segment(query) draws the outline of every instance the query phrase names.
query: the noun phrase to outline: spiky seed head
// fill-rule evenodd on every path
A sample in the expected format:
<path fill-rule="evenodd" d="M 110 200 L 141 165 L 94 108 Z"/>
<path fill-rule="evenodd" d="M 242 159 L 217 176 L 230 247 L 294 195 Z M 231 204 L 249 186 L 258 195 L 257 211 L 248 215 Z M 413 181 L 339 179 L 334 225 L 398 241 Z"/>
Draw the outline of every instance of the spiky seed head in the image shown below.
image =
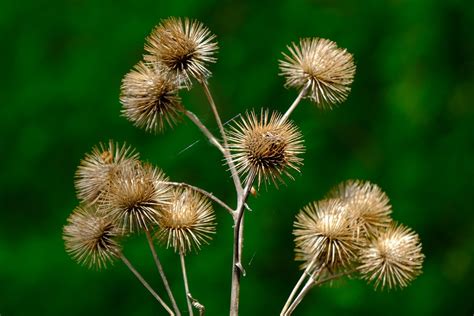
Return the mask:
<path fill-rule="evenodd" d="M 98 214 L 95 206 L 78 206 L 69 217 L 63 231 L 63 238 L 65 242 L 65 248 L 68 254 L 77 262 L 92 268 L 100 269 L 105 267 L 115 259 L 120 256 L 121 248 L 118 238 L 122 235 L 121 231 L 110 218 L 107 218 Z"/>
<path fill-rule="evenodd" d="M 215 215 L 211 204 L 208 198 L 197 192 L 191 189 L 182 189 L 178 188 L 173 190 L 173 195 L 172 202 L 168 207 L 163 209 L 159 218 L 159 228 L 156 235 L 157 239 L 168 247 L 172 247 L 177 252 L 185 254 L 193 249 L 197 251 L 204 244 L 208 244 L 211 238 L 211 235 L 215 233 Z"/>
<path fill-rule="evenodd" d="M 100 213 L 114 219 L 121 228 L 126 232 L 136 232 L 142 230 L 150 230 L 153 225 L 157 224 L 161 209 L 165 207 L 170 203 L 172 196 L 172 189 L 165 183 L 169 180 L 160 169 L 148 164 L 143 165 L 138 165 L 134 168 L 128 169 L 113 181 L 110 189 L 101 202 Z"/>
<path fill-rule="evenodd" d="M 296 255 L 295 259 L 303 262 L 302 268 L 306 268 L 314 259 L 315 263 L 314 268 L 326 267 L 332 270 L 342 267 L 348 266 L 355 258 L 360 245 L 357 240 L 353 237 L 347 217 L 347 211 L 343 202 L 338 199 L 327 199 L 307 204 L 297 215 L 294 223 L 295 249 Z"/>
<path fill-rule="evenodd" d="M 238 121 L 232 126 L 228 132 L 229 145 L 234 162 L 239 173 L 247 178 L 252 174 L 255 175 L 259 186 L 263 179 L 266 183 L 272 181 L 276 186 L 280 182 L 284 182 L 282 175 L 285 175 L 292 179 L 291 170 L 298 172 L 303 160 L 300 156 L 304 151 L 302 135 L 297 127 L 291 121 L 281 119 L 281 115 L 275 112 L 271 113 L 267 110 L 262 109 L 259 118 L 254 111 L 248 112 Z"/>
<path fill-rule="evenodd" d="M 361 272 L 362 277 L 370 282 L 373 281 L 376 290 L 380 285 L 383 290 L 386 286 L 390 289 L 395 288 L 401 288 L 405 287 L 422 272 L 422 265 L 424 260 L 424 256 L 421 251 L 422 247 L 418 235 L 410 229 L 401 225 L 392 224 L 388 229 L 381 233 L 372 242 L 369 246 L 361 251 L 359 271 Z"/>
<path fill-rule="evenodd" d="M 136 126 L 151 132 L 159 132 L 163 131 L 166 125 L 172 126 L 176 124 L 183 109 L 178 94 L 178 87 L 175 80 L 173 79 L 157 65 L 147 64 L 143 62 L 139 62 L 124 78 L 122 82 L 120 100 L 123 106 L 122 110 L 122 114 Z"/>
<path fill-rule="evenodd" d="M 116 176 L 125 169 L 127 169 L 138 163 L 139 155 L 125 143 L 121 146 L 111 140 L 106 144 L 100 143 L 99 146 L 93 147 L 92 152 L 85 155 L 85 157 L 80 163 L 75 176 L 75 185 L 78 198 L 85 204 L 94 204 L 105 194 Z"/>
<path fill-rule="evenodd" d="M 392 221 L 391 214 L 392 210 L 387 195 L 378 186 L 367 181 L 351 180 L 347 180 L 334 187 L 328 194 L 328 198 L 339 198 L 347 204 L 348 214 L 356 236 L 358 237 L 362 234 L 368 237 L 376 235 L 378 231 L 383 230 L 389 227 Z"/>
<path fill-rule="evenodd" d="M 217 42 L 215 42 L 216 36 L 209 31 L 201 22 L 194 20 L 171 17 L 162 21 L 150 34 L 145 45 L 145 49 L 149 54 L 145 56 L 145 60 L 162 65 L 176 76 L 180 85 L 184 85 L 189 88 L 192 85 L 191 78 L 199 80 L 206 80 L 212 73 L 207 69 L 208 63 L 213 63 L 217 60 L 214 56 L 218 48 Z"/>
<path fill-rule="evenodd" d="M 286 80 L 285 87 L 293 87 L 301 90 L 309 86 L 307 96 L 321 108 L 330 108 L 334 105 L 345 101 L 350 91 L 350 86 L 354 78 L 356 67 L 353 60 L 353 56 L 345 49 L 338 48 L 336 43 L 327 39 L 317 38 L 306 38 L 300 39 L 299 44 L 293 43 L 288 48 L 289 54 L 283 53 L 284 59 L 279 61 L 281 74 Z"/>

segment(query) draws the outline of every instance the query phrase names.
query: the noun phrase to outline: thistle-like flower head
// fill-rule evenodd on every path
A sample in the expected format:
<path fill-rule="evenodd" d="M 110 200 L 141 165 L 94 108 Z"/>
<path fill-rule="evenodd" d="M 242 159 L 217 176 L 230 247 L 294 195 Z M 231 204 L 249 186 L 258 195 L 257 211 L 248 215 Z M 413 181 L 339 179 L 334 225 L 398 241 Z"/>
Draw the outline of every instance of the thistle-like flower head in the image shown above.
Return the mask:
<path fill-rule="evenodd" d="M 108 144 L 101 144 L 97 147 L 93 148 L 91 153 L 86 154 L 85 158 L 81 162 L 76 172 L 75 181 L 75 185 L 78 198 L 86 204 L 94 204 L 105 194 L 116 176 L 124 170 L 138 163 L 139 154 L 125 144 L 121 145 L 110 140 Z"/>
<path fill-rule="evenodd" d="M 294 226 L 296 260 L 304 261 L 302 267 L 304 268 L 314 260 L 316 263 L 315 267 L 320 267 L 324 266 L 333 269 L 346 266 L 354 260 L 360 246 L 357 240 L 353 236 L 347 216 L 347 210 L 344 203 L 338 199 L 329 199 L 311 203 L 306 206 L 297 214 Z"/>
<path fill-rule="evenodd" d="M 215 215 L 210 201 L 203 195 L 191 189 L 174 189 L 172 202 L 167 208 L 163 209 L 159 218 L 159 229 L 156 235 L 157 239 L 169 247 L 172 247 L 177 252 L 185 254 L 193 249 L 199 250 L 203 243 L 207 244 L 211 238 L 211 236 L 215 231 Z"/>
<path fill-rule="evenodd" d="M 372 242 L 368 247 L 362 250 L 360 257 L 361 264 L 359 268 L 363 278 L 369 281 L 374 281 L 375 289 L 380 285 L 383 290 L 386 286 L 390 289 L 398 287 L 401 288 L 405 287 L 416 277 L 421 273 L 424 256 L 421 251 L 421 244 L 418 235 L 410 229 L 401 225 L 394 224 L 376 238 Z"/>
<path fill-rule="evenodd" d="M 143 165 L 138 165 L 134 168 L 128 169 L 115 179 L 106 195 L 101 203 L 99 212 L 114 219 L 117 223 L 125 232 L 135 232 L 141 230 L 149 230 L 155 224 L 157 224 L 161 209 L 167 206 L 171 202 L 172 194 L 172 189 L 165 183 L 168 179 L 161 170 L 148 164 Z"/>
<path fill-rule="evenodd" d="M 121 247 L 118 240 L 122 233 L 112 220 L 103 216 L 97 214 L 95 206 L 78 206 L 69 217 L 63 231 L 63 238 L 65 242 L 66 251 L 70 254 L 72 258 L 80 264 L 93 268 L 99 269 L 104 268 L 121 254 Z"/>
<path fill-rule="evenodd" d="M 351 54 L 344 49 L 338 48 L 336 43 L 327 39 L 315 38 L 306 38 L 300 40 L 299 44 L 293 43 L 288 48 L 290 55 L 284 53 L 284 60 L 280 60 L 280 69 L 281 73 L 286 79 L 286 86 L 296 88 L 301 90 L 308 86 L 307 96 L 315 102 L 320 108 L 331 108 L 331 106 L 345 101 L 350 91 L 350 85 L 353 81 L 356 68 Z"/>
<path fill-rule="evenodd" d="M 180 103 L 180 99 L 178 95 L 178 87 L 174 79 L 156 65 L 146 64 L 140 61 L 124 78 L 122 82 L 120 100 L 123 106 L 122 114 L 136 126 L 152 132 L 164 131 L 165 125 L 173 126 L 179 118 L 182 107 Z"/>
<path fill-rule="evenodd" d="M 200 80 L 205 80 L 212 74 L 207 68 L 208 63 L 213 63 L 217 60 L 214 56 L 218 48 L 217 44 L 215 41 L 216 36 L 211 33 L 203 24 L 195 20 L 176 18 L 172 17 L 163 21 L 155 28 L 147 39 L 145 49 L 150 54 L 145 56 L 145 60 L 162 65 L 176 76 L 179 83 L 189 87 L 191 86 L 191 77 Z"/>
<path fill-rule="evenodd" d="M 244 115 L 241 120 L 236 122 L 230 129 L 228 133 L 229 144 L 233 159 L 240 174 L 248 177 L 252 174 L 256 176 L 259 186 L 262 181 L 269 182 L 270 180 L 277 186 L 277 180 L 283 183 L 282 175 L 284 174 L 293 179 L 290 170 L 294 170 L 298 172 L 303 160 L 299 155 L 304 152 L 302 136 L 299 130 L 292 122 L 285 120 L 281 121 L 281 115 L 274 112 L 270 115 L 269 111 L 262 110 L 259 118 L 253 111 Z"/>
<path fill-rule="evenodd" d="M 327 197 L 334 198 L 339 198 L 347 204 L 348 213 L 357 238 L 361 233 L 369 237 L 375 235 L 380 231 L 389 227 L 392 221 L 391 216 L 391 207 L 387 196 L 378 186 L 367 181 L 366 182 L 355 180 L 348 180 L 340 184 L 331 190 Z"/>

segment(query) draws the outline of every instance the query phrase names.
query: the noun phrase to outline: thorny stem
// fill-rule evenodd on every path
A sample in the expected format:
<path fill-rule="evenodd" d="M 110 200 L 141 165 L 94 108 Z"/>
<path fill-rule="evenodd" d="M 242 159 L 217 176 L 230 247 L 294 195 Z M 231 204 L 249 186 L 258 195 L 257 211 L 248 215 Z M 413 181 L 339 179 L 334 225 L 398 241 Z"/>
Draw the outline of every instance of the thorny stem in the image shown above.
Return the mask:
<path fill-rule="evenodd" d="M 242 222 L 245 209 L 245 203 L 247 199 L 254 181 L 255 179 L 255 173 L 251 172 L 248 177 L 247 183 L 243 191 L 243 194 L 239 197 L 237 209 L 234 213 L 234 234 L 233 257 L 232 275 L 231 296 L 230 316 L 237 316 L 239 309 L 240 283 L 241 274 L 245 274 L 241 261 L 241 257 L 243 245 L 243 224 Z"/>
<path fill-rule="evenodd" d="M 309 272 L 315 264 L 316 260 L 312 260 L 308 266 L 306 268 L 299 279 L 292 291 L 285 304 L 280 313 L 281 316 L 283 316 L 290 305 L 294 297 L 301 286 L 303 282 L 306 278 L 308 276 L 310 276 Z"/>
<path fill-rule="evenodd" d="M 181 314 L 177 305 L 174 297 L 170 287 L 166 276 L 155 249 L 151 235 L 149 231 L 145 229 L 145 232 L 148 242 L 151 251 L 158 271 L 161 277 L 164 286 L 171 301 L 174 311 L 177 316 L 180 316 Z"/>
<path fill-rule="evenodd" d="M 305 87 L 301 90 L 297 97 L 292 104 L 285 113 L 280 120 L 280 122 L 284 122 L 290 115 L 297 106 L 306 93 L 309 88 L 311 84 L 311 82 L 308 82 Z"/>
<path fill-rule="evenodd" d="M 122 254 L 120 254 L 120 258 L 124 263 L 137 278 L 143 285 L 155 298 L 165 309 L 169 314 L 169 315 L 173 316 L 175 315 L 174 313 L 169 307 L 153 289 L 144 279 L 141 275 L 133 266 L 127 258 Z"/>
<path fill-rule="evenodd" d="M 291 315 L 296 308 L 301 302 L 307 293 L 315 286 L 317 286 L 332 280 L 335 279 L 339 278 L 346 275 L 349 275 L 356 271 L 356 269 L 351 270 L 347 271 L 334 275 L 330 276 L 324 279 L 316 281 L 312 276 L 309 279 L 303 288 L 294 301 L 288 309 L 286 313 L 283 315 Z"/>
<path fill-rule="evenodd" d="M 209 139 L 210 143 L 217 147 L 221 153 L 225 155 L 225 151 L 221 144 L 217 139 L 207 128 L 194 113 L 188 110 L 185 110 L 185 113 L 188 117 L 201 131 L 205 136 Z"/>
<path fill-rule="evenodd" d="M 233 209 L 231 208 L 224 202 L 218 198 L 212 193 L 206 191 L 198 187 L 196 187 L 186 183 L 172 182 L 164 182 L 162 183 L 178 187 L 186 187 L 201 193 L 217 203 L 227 210 L 232 216 L 233 214 Z"/>
<path fill-rule="evenodd" d="M 235 166 L 229 151 L 229 147 L 223 125 L 213 98 L 208 86 L 207 81 L 203 78 L 199 81 L 202 86 L 209 103 L 213 112 L 218 126 L 220 131 L 224 146 L 224 151 L 223 153 L 230 170 L 238 196 L 240 197 L 242 194 L 242 185 Z"/>
<path fill-rule="evenodd" d="M 186 295 L 186 299 L 188 307 L 189 315 L 192 316 L 193 316 L 193 312 L 192 305 L 191 301 L 190 296 L 192 297 L 190 293 L 189 288 L 186 270 L 184 254 L 181 251 L 180 254 L 180 258 L 182 271 L 184 284 L 185 288 Z"/>

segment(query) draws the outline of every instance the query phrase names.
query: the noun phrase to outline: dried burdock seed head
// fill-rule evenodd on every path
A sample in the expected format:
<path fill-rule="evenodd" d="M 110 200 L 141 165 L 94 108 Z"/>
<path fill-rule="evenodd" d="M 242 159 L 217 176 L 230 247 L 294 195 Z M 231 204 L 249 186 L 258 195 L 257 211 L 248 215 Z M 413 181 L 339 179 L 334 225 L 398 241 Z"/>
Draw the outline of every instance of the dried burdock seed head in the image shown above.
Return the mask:
<path fill-rule="evenodd" d="M 321 108 L 330 108 L 334 105 L 345 101 L 350 91 L 350 86 L 353 81 L 356 68 L 353 60 L 353 56 L 344 49 L 338 48 L 336 43 L 327 39 L 317 38 L 306 38 L 300 40 L 299 44 L 293 43 L 288 48 L 290 55 L 283 53 L 285 59 L 279 61 L 281 74 L 286 78 L 286 87 L 294 87 L 301 90 L 308 86 L 308 91 L 306 95 L 316 103 Z"/>
<path fill-rule="evenodd" d="M 211 204 L 207 197 L 191 189 L 175 189 L 173 195 L 172 203 L 160 213 L 159 222 L 159 229 L 156 235 L 157 239 L 168 247 L 172 247 L 177 252 L 185 254 L 193 249 L 198 251 L 203 243 L 207 244 L 211 238 L 211 236 L 215 231 L 215 215 Z"/>
<path fill-rule="evenodd" d="M 262 110 L 259 118 L 253 111 L 244 115 L 241 120 L 236 122 L 230 129 L 228 133 L 229 145 L 231 152 L 239 174 L 248 177 L 255 174 L 259 187 L 263 179 L 266 183 L 271 181 L 277 186 L 277 180 L 283 183 L 283 174 L 293 179 L 290 171 L 294 170 L 298 172 L 303 160 L 299 155 L 303 153 L 304 149 L 302 135 L 298 129 L 292 122 L 285 120 L 281 121 L 281 115 L 274 112 L 270 115 L 269 111 Z"/>
<path fill-rule="evenodd" d="M 104 268 L 115 259 L 120 256 L 121 248 L 118 239 L 122 234 L 121 230 L 116 226 L 112 220 L 103 216 L 97 214 L 95 206 L 78 206 L 69 217 L 63 231 L 63 236 L 66 250 L 73 259 L 79 263 L 95 269 Z"/>
<path fill-rule="evenodd" d="M 195 20 L 177 18 L 171 17 L 161 22 L 152 32 L 147 39 L 145 49 L 149 54 L 145 56 L 145 60 L 160 64 L 174 74 L 180 84 L 190 87 L 192 83 L 191 78 L 193 77 L 198 80 L 205 80 L 212 74 L 207 68 L 207 63 L 214 63 L 217 59 L 213 56 L 217 51 L 218 47 L 215 41 L 216 36 L 212 34 L 203 24 Z"/>
<path fill-rule="evenodd" d="M 134 232 L 142 230 L 149 230 L 153 225 L 158 223 L 158 219 L 161 209 L 169 205 L 172 198 L 172 188 L 165 183 L 168 179 L 161 170 L 148 164 L 143 165 L 138 165 L 134 168 L 128 169 L 115 179 L 108 192 L 104 197 L 99 212 L 115 220 L 119 226 L 126 232 Z"/>
<path fill-rule="evenodd" d="M 178 94 L 178 87 L 175 80 L 157 66 L 139 62 L 124 78 L 122 82 L 120 100 L 123 106 L 122 114 L 136 126 L 152 132 L 159 132 L 163 131 L 166 125 L 173 126 L 177 121 L 183 109 Z"/>
<path fill-rule="evenodd" d="M 386 229 L 392 221 L 391 216 L 391 207 L 387 196 L 378 186 L 367 181 L 349 180 L 340 184 L 331 190 L 327 197 L 334 198 L 339 198 L 347 204 L 348 213 L 356 236 L 358 237 L 363 234 L 369 237 L 376 235 L 378 231 Z"/>
<path fill-rule="evenodd" d="M 314 260 L 316 268 L 324 266 L 332 270 L 337 268 L 344 267 L 351 263 L 355 258 L 360 245 L 357 239 L 354 238 L 347 218 L 347 211 L 343 202 L 338 199 L 329 199 L 311 203 L 306 206 L 297 214 L 294 226 L 296 260 L 300 261 L 304 261 L 302 268 L 306 267 Z"/>
<path fill-rule="evenodd" d="M 121 145 L 110 140 L 108 144 L 101 144 L 97 147 L 93 148 L 91 153 L 86 154 L 84 159 L 80 163 L 75 176 L 75 185 L 78 198 L 86 204 L 95 204 L 107 191 L 114 178 L 125 169 L 130 168 L 138 163 L 139 155 L 135 151 L 125 144 Z"/>
<path fill-rule="evenodd" d="M 400 288 L 405 287 L 422 272 L 422 267 L 424 256 L 421 251 L 421 244 L 418 235 L 410 229 L 401 225 L 397 225 L 393 224 L 376 238 L 372 242 L 369 246 L 361 251 L 360 260 L 361 264 L 359 267 L 362 277 L 370 282 L 374 280 L 374 285 L 376 289 L 380 286 L 383 290 L 386 286 L 390 289 L 399 287 Z"/>

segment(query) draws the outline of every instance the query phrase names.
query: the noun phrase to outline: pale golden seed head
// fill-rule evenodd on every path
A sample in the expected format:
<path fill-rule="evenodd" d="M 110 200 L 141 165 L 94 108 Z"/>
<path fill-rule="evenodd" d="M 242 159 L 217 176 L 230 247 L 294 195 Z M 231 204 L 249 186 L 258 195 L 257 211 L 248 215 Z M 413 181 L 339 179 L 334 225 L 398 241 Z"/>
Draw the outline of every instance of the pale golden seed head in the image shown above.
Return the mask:
<path fill-rule="evenodd" d="M 122 110 L 122 114 L 136 126 L 151 132 L 162 132 L 166 125 L 174 126 L 179 119 L 183 109 L 178 94 L 178 87 L 175 79 L 171 78 L 168 74 L 156 65 L 146 64 L 140 61 L 124 78 L 122 82 L 120 100 L 123 106 Z"/>
<path fill-rule="evenodd" d="M 347 210 L 344 203 L 338 199 L 328 199 L 310 203 L 297 214 L 294 224 L 295 248 L 296 255 L 295 259 L 299 261 L 304 261 L 302 268 L 306 268 L 314 259 L 315 263 L 314 268 L 326 267 L 332 270 L 347 266 L 355 260 L 357 252 L 360 247 L 360 242 L 354 238 L 352 232 L 347 216 Z"/>
<path fill-rule="evenodd" d="M 367 181 L 351 180 L 347 180 L 334 187 L 328 194 L 328 198 L 339 198 L 347 204 L 348 214 L 356 236 L 364 235 L 368 237 L 374 236 L 380 231 L 384 230 L 389 227 L 392 221 L 391 214 L 392 210 L 387 195 L 378 186 Z"/>
<path fill-rule="evenodd" d="M 233 159 L 239 173 L 247 178 L 252 174 L 256 176 L 259 187 L 263 179 L 266 183 L 272 181 L 276 185 L 278 185 L 277 181 L 284 183 L 283 174 L 292 179 L 291 170 L 298 172 L 303 160 L 300 156 L 304 151 L 302 135 L 299 130 L 291 121 L 281 121 L 281 115 L 275 112 L 271 113 L 262 109 L 259 118 L 253 111 L 244 115 L 241 120 L 235 123 L 228 132 L 229 145 Z"/>
<path fill-rule="evenodd" d="M 207 68 L 208 64 L 217 61 L 214 56 L 217 51 L 218 47 L 215 41 L 216 36 L 209 31 L 201 22 L 194 20 L 171 17 L 161 22 L 151 33 L 147 39 L 145 49 L 149 54 L 145 56 L 145 60 L 162 66 L 172 73 L 177 79 L 180 85 L 184 85 L 189 88 L 192 85 L 191 78 L 199 80 L 206 80 L 212 74 Z"/>
<path fill-rule="evenodd" d="M 350 86 L 354 78 L 356 67 L 353 60 L 353 56 L 345 49 L 338 48 L 336 43 L 327 39 L 317 38 L 304 38 L 299 41 L 299 45 L 295 43 L 288 46 L 289 54 L 283 53 L 285 59 L 279 61 L 281 74 L 286 80 L 286 87 L 293 87 L 301 90 L 308 86 L 310 87 L 306 95 L 321 108 L 330 108 L 334 105 L 345 101 L 350 91 Z"/>
<path fill-rule="evenodd" d="M 108 192 L 100 202 L 100 213 L 115 220 L 118 226 L 122 228 L 125 232 L 136 232 L 142 230 L 150 230 L 153 225 L 157 224 L 161 209 L 168 206 L 172 198 L 172 190 L 170 186 L 165 183 L 169 180 L 161 170 L 148 164 L 143 165 L 138 165 L 134 168 L 128 169 L 118 177 L 112 183 Z"/>
<path fill-rule="evenodd" d="M 370 282 L 374 281 L 374 285 L 376 289 L 380 286 L 383 289 L 387 287 L 390 289 L 395 288 L 401 288 L 405 287 L 422 272 L 422 265 L 424 260 L 424 256 L 421 251 L 421 244 L 418 235 L 410 229 L 401 225 L 397 225 L 393 224 L 373 240 L 369 246 L 361 251 L 359 270 L 363 278 Z"/>
<path fill-rule="evenodd" d="M 67 253 L 78 263 L 93 268 L 99 269 L 104 268 L 115 259 L 120 256 L 121 251 L 121 247 L 118 240 L 122 233 L 112 220 L 103 216 L 97 214 L 95 206 L 78 206 L 69 217 L 63 231 L 63 237 Z"/>
<path fill-rule="evenodd" d="M 110 140 L 108 144 L 100 144 L 92 149 L 91 153 L 86 154 L 84 159 L 80 163 L 76 172 L 75 179 L 75 185 L 78 198 L 85 204 L 95 204 L 108 190 L 115 177 L 125 169 L 131 168 L 138 163 L 139 155 L 130 147 L 125 144 L 121 145 Z"/>
<path fill-rule="evenodd" d="M 175 189 L 173 192 L 173 198 L 171 203 L 168 207 L 163 209 L 159 218 L 159 229 L 156 235 L 157 239 L 168 247 L 172 247 L 176 252 L 185 254 L 193 249 L 197 251 L 201 248 L 202 244 L 208 244 L 211 238 L 211 235 L 215 233 L 215 215 L 211 203 L 208 198 L 197 192 L 191 189 Z"/>

